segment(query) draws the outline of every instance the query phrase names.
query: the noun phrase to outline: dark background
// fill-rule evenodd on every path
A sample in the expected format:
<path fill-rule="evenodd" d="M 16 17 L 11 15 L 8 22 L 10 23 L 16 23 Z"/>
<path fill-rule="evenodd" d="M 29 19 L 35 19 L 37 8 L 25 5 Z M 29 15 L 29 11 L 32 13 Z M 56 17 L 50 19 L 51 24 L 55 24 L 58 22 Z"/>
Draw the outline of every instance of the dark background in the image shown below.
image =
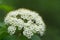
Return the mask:
<path fill-rule="evenodd" d="M 46 25 L 46 31 L 44 35 L 44 36 L 41 37 L 42 40 L 60 40 L 60 0 L 0 0 L 0 22 L 3 22 L 4 18 L 9 11 L 15 10 L 21 8 L 25 8 L 38 12 L 42 17 Z"/>

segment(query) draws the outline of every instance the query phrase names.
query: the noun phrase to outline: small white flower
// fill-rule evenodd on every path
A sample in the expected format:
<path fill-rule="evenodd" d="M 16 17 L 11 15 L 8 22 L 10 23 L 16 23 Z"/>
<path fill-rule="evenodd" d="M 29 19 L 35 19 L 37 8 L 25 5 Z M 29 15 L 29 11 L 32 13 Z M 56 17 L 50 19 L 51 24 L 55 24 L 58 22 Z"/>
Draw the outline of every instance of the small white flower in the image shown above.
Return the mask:
<path fill-rule="evenodd" d="M 8 29 L 8 34 L 9 32 L 11 36 L 12 35 L 15 33 L 16 29 L 17 28 L 13 26 L 9 26 Z"/>
<path fill-rule="evenodd" d="M 45 30 L 45 23 L 43 21 L 41 16 L 36 12 L 26 9 L 20 9 L 13 11 L 9 12 L 5 18 L 4 22 L 7 24 L 8 24 L 12 25 L 8 27 L 8 33 L 10 33 L 10 35 L 14 34 L 17 26 L 18 30 L 22 30 L 23 29 L 23 31 L 22 31 L 24 36 L 28 37 L 26 38 L 31 38 L 31 36 L 32 36 L 36 33 L 38 33 L 42 36 L 44 34 Z"/>
<path fill-rule="evenodd" d="M 33 32 L 28 29 L 23 31 L 23 36 L 24 34 L 27 38 L 31 38 L 32 35 L 33 37 Z"/>

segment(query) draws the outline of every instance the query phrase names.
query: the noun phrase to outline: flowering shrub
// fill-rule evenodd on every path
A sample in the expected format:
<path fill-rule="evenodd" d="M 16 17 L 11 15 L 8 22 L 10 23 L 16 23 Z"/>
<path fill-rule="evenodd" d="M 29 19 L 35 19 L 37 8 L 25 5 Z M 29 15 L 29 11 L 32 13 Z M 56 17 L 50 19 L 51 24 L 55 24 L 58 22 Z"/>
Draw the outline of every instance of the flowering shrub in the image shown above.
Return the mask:
<path fill-rule="evenodd" d="M 22 34 L 23 32 L 23 35 L 27 37 L 29 40 L 35 33 L 36 35 L 36 33 L 41 35 L 42 36 L 44 34 L 45 30 L 45 25 L 41 17 L 37 12 L 26 9 L 20 8 L 22 9 L 20 9 L 13 11 L 9 12 L 5 18 L 4 21 L 7 26 L 8 24 L 8 32 L 10 35 L 14 35 L 16 33 L 16 29 L 17 30 L 21 31 L 22 29 L 22 33 L 20 31 L 21 36 Z"/>

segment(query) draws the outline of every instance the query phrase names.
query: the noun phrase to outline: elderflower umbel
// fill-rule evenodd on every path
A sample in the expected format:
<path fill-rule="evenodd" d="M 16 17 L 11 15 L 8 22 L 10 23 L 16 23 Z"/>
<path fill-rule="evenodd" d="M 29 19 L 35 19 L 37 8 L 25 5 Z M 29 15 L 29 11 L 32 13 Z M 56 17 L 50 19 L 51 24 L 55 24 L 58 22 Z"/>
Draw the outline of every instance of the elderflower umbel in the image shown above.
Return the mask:
<path fill-rule="evenodd" d="M 44 33 L 45 29 L 45 25 L 41 17 L 37 12 L 26 9 L 22 9 L 24 8 L 13 11 L 9 12 L 5 18 L 4 22 L 8 25 L 9 23 L 10 26 L 8 28 L 8 34 L 9 32 L 11 36 L 12 35 L 16 32 L 16 28 L 18 28 L 18 30 L 22 30 L 23 29 L 22 33 L 24 33 L 22 34 L 28 38 L 32 38 L 30 37 L 32 36 L 36 33 L 40 33 L 41 37 Z"/>

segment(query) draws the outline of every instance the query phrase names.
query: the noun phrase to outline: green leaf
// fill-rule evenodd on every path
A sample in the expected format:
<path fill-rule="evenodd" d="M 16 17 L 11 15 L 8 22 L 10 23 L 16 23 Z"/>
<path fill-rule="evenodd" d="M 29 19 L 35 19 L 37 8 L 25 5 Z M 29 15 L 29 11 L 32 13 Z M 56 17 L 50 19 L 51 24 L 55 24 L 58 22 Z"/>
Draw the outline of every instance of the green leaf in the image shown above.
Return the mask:
<path fill-rule="evenodd" d="M 31 38 L 31 40 L 41 40 L 39 36 L 35 35 L 34 34 Z"/>
<path fill-rule="evenodd" d="M 16 36 L 14 35 L 9 35 L 4 38 L 1 40 L 16 40 Z"/>
<path fill-rule="evenodd" d="M 0 5 L 0 9 L 4 10 L 8 12 L 14 9 L 12 6 L 6 5 L 5 4 L 3 5 L 4 4 Z"/>
<path fill-rule="evenodd" d="M 1 40 L 6 36 L 8 35 L 7 31 L 7 27 L 5 26 L 3 27 L 1 27 L 0 30 L 0 40 Z"/>
<path fill-rule="evenodd" d="M 21 36 L 18 36 L 17 40 L 28 40 L 28 38 L 27 38 L 23 35 L 19 35 Z"/>

